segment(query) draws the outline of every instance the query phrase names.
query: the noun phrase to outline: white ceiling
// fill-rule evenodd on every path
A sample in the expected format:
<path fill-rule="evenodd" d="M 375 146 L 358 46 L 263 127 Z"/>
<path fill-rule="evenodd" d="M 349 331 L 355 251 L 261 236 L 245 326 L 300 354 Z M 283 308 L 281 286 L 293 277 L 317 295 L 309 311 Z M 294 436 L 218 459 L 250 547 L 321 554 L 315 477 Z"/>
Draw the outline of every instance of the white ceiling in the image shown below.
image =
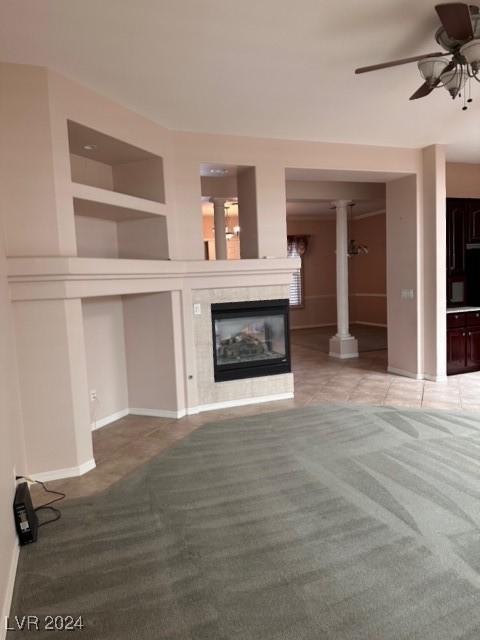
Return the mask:
<path fill-rule="evenodd" d="M 468 112 L 462 112 L 460 103 L 453 103 L 443 88 L 424 99 L 411 102 L 407 99 L 422 82 L 414 64 L 357 76 L 352 71 L 358 66 L 439 50 L 432 36 L 438 24 L 432 0 L 341 0 L 297 0 L 293 2 L 274 0 L 235 2 L 229 0 L 2 0 L 0 7 L 0 60 L 46 65 L 80 81 L 173 129 L 326 141 L 418 147 L 434 143 L 447 143 L 449 160 L 480 162 L 480 84 L 473 87 L 475 100 Z"/>

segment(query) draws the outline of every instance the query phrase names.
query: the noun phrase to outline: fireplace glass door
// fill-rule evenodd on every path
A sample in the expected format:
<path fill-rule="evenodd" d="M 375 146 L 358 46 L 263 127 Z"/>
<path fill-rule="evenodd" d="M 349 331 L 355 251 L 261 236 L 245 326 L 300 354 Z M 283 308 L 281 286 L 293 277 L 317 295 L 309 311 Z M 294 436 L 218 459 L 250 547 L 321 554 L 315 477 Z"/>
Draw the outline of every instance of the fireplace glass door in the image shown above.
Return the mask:
<path fill-rule="evenodd" d="M 275 300 L 212 305 L 212 317 L 214 349 L 215 381 L 275 374 L 290 371 L 290 363 L 288 327 L 288 300 Z"/>

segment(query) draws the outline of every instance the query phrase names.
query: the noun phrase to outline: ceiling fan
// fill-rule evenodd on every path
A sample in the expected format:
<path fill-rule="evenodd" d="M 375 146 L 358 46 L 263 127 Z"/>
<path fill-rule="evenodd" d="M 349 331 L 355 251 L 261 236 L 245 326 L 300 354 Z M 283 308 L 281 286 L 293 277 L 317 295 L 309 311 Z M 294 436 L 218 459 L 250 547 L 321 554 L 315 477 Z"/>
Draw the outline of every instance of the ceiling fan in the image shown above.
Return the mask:
<path fill-rule="evenodd" d="M 401 65 L 413 62 L 417 62 L 419 70 L 424 82 L 409 99 L 414 100 L 427 96 L 436 88 L 443 87 L 448 91 L 453 99 L 463 97 L 463 110 L 467 110 L 467 103 L 472 102 L 471 95 L 471 81 L 475 80 L 480 83 L 480 10 L 478 6 L 461 3 L 444 3 L 435 6 L 441 25 L 435 34 L 436 41 L 445 51 L 416 56 L 359 68 L 354 71 L 358 74 Z M 463 88 L 468 84 L 468 99 Z"/>

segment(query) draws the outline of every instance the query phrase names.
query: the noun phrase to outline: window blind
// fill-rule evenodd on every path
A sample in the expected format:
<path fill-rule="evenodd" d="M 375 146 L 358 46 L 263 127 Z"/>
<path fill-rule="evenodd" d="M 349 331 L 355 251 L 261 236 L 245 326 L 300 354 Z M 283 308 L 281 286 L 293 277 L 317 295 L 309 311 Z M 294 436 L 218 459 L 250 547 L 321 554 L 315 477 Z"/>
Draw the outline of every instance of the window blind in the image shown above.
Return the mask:
<path fill-rule="evenodd" d="M 302 267 L 299 269 L 293 272 L 289 292 L 289 296 L 290 306 L 294 307 L 297 306 L 303 306 L 304 299 L 302 270 L 303 266 L 303 260 L 302 262 Z M 295 258 L 302 257 L 304 253 L 305 247 L 304 239 L 291 236 L 288 237 L 288 257 Z M 301 246 L 300 242 L 304 242 Z"/>

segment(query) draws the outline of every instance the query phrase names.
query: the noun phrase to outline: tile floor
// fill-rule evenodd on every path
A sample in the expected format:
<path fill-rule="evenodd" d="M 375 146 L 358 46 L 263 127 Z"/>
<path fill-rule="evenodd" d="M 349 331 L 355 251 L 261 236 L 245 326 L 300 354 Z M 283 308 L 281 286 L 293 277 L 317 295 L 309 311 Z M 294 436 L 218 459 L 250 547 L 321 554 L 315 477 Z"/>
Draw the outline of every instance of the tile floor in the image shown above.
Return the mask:
<path fill-rule="evenodd" d="M 358 359 L 347 361 L 336 361 L 320 351 L 299 345 L 293 339 L 292 352 L 295 380 L 295 399 L 208 412 L 178 420 L 132 416 L 128 416 L 93 433 L 94 451 L 97 467 L 85 476 L 48 483 L 50 487 L 65 491 L 69 498 L 87 496 L 104 490 L 126 475 L 207 422 L 233 417 L 287 409 L 314 404 L 347 402 L 352 403 L 480 412 L 480 372 L 451 377 L 444 383 L 412 380 L 387 373 L 387 351 L 362 352 Z M 43 500 L 36 490 L 33 497 L 37 503 Z"/>

